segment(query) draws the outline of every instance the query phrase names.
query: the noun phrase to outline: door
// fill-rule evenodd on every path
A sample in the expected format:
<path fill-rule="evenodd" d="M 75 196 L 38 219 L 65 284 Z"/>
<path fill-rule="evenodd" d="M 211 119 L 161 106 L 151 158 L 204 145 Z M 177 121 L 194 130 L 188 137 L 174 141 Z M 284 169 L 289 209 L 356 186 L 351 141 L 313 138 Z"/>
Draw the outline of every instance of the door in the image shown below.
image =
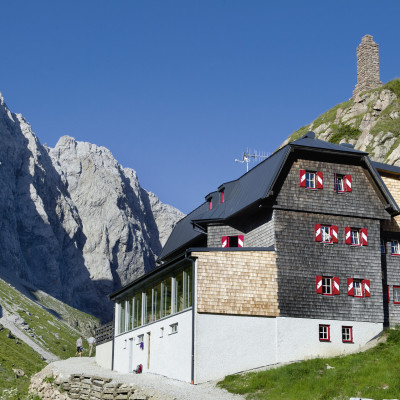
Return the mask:
<path fill-rule="evenodd" d="M 128 371 L 130 374 L 133 370 L 133 338 L 130 338 L 129 341 L 128 349 L 129 353 L 129 364 Z"/>

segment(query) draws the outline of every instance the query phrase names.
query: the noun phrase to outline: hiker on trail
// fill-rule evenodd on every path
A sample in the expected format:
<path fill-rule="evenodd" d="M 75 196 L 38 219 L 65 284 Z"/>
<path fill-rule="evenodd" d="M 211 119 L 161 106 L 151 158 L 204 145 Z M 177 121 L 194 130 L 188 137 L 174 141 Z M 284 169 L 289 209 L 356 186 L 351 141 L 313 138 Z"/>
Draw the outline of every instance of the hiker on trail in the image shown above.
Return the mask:
<path fill-rule="evenodd" d="M 76 344 L 76 349 L 77 347 L 76 356 L 77 356 L 79 352 L 80 358 L 82 355 L 83 348 L 82 346 L 83 342 L 82 344 L 82 338 L 81 336 L 77 339 Z"/>
<path fill-rule="evenodd" d="M 87 340 L 89 344 L 89 356 L 90 358 L 92 353 L 93 347 L 96 341 L 94 337 L 91 337 L 87 339 Z"/>

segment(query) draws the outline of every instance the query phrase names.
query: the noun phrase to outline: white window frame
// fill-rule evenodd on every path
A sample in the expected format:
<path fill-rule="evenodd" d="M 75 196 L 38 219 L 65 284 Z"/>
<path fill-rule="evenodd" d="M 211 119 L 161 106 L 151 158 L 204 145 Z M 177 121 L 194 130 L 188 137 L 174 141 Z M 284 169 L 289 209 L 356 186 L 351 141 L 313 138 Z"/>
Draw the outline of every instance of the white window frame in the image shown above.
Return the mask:
<path fill-rule="evenodd" d="M 322 280 L 322 294 L 325 295 L 329 296 L 333 295 L 333 278 L 331 277 L 324 277 L 323 275 Z"/>
<path fill-rule="evenodd" d="M 330 325 L 324 324 L 320 324 L 319 327 L 319 340 L 327 342 L 330 341 Z"/>
<path fill-rule="evenodd" d="M 311 189 L 316 189 L 316 172 L 306 171 L 306 188 Z"/>
<path fill-rule="evenodd" d="M 399 256 L 400 254 L 400 245 L 398 240 L 392 240 L 391 243 L 391 254 L 394 255 Z"/>
<path fill-rule="evenodd" d="M 361 245 L 360 238 L 360 230 L 358 229 L 351 229 L 350 232 L 351 243 L 349 243 L 353 246 L 359 246 Z"/>
<path fill-rule="evenodd" d="M 345 343 L 352 343 L 353 341 L 353 327 L 351 326 L 342 326 L 342 342 Z"/>
<path fill-rule="evenodd" d="M 321 225 L 321 243 L 333 243 L 331 232 L 331 226 L 325 225 Z"/>

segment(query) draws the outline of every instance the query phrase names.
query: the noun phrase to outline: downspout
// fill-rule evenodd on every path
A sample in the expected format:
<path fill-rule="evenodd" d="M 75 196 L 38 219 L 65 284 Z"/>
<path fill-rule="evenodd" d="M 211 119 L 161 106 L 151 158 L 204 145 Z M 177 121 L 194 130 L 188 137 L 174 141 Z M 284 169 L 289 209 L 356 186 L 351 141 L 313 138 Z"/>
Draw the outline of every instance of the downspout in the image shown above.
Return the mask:
<path fill-rule="evenodd" d="M 112 360 L 111 369 L 113 372 L 114 368 L 114 356 L 115 338 L 115 312 L 116 304 L 114 301 L 113 312 L 113 318 L 112 335 Z"/>
<path fill-rule="evenodd" d="M 191 261 L 192 265 L 192 336 L 191 357 L 191 384 L 194 384 L 194 370 L 195 354 L 194 356 L 195 350 L 195 267 L 196 259 L 189 256 L 187 251 L 185 251 L 185 260 Z"/>

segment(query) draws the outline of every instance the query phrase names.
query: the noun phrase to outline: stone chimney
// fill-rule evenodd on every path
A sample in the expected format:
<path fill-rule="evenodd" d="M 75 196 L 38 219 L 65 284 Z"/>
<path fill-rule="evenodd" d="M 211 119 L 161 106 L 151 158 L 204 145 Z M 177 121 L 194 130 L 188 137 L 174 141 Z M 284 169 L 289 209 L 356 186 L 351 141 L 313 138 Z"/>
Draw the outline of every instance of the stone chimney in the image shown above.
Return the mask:
<path fill-rule="evenodd" d="M 357 48 L 357 83 L 353 92 L 353 97 L 362 92 L 377 88 L 382 85 L 382 83 L 379 78 L 379 45 L 373 41 L 373 37 L 370 35 L 363 36 L 360 44 Z"/>

